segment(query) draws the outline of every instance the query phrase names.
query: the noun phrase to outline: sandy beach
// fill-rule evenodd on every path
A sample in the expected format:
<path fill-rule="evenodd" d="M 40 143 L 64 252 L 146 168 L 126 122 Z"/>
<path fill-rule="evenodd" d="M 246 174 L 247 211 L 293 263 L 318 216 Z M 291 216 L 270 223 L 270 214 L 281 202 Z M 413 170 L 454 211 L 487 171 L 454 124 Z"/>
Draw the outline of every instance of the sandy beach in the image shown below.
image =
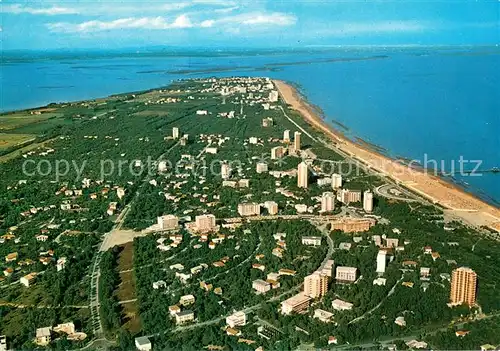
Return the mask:
<path fill-rule="evenodd" d="M 461 219 L 471 224 L 479 226 L 486 226 L 500 232 L 500 210 L 468 193 L 454 184 L 449 183 L 437 176 L 403 165 L 388 157 L 355 143 L 334 129 L 331 125 L 327 124 L 301 96 L 294 87 L 282 81 L 274 80 L 282 98 L 294 109 L 299 112 L 310 125 L 328 135 L 340 150 L 350 155 L 353 159 L 357 160 L 383 175 L 392 179 L 404 187 L 445 208 L 447 213 L 454 217 Z"/>

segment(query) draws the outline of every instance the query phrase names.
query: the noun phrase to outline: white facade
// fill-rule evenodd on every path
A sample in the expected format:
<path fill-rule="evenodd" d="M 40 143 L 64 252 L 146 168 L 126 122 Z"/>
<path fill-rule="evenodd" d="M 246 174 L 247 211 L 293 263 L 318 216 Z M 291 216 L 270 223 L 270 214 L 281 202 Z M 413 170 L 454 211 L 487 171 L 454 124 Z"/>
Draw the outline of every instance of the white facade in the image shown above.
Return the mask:
<path fill-rule="evenodd" d="M 216 219 L 214 215 L 210 214 L 205 214 L 207 215 L 200 215 L 195 217 L 195 219 L 196 229 L 200 231 L 210 231 L 215 229 L 216 225 Z"/>
<path fill-rule="evenodd" d="M 264 206 L 267 210 L 270 216 L 271 215 L 276 215 L 278 212 L 278 204 L 274 201 L 266 201 L 265 203 L 264 201 Z"/>
<path fill-rule="evenodd" d="M 285 130 L 283 136 L 283 142 L 289 142 L 290 140 L 290 130 Z"/>
<path fill-rule="evenodd" d="M 178 217 L 174 215 L 163 215 L 165 216 L 158 217 L 157 220 L 158 225 L 160 230 L 169 230 L 176 229 L 178 226 Z"/>
<path fill-rule="evenodd" d="M 263 173 L 268 171 L 268 167 L 267 163 L 263 162 L 258 162 L 256 166 L 256 172 L 259 173 Z"/>
<path fill-rule="evenodd" d="M 227 317 L 226 318 L 226 323 L 229 327 L 233 328 L 237 326 L 242 326 L 246 325 L 246 314 L 242 311 L 238 311 Z"/>
<path fill-rule="evenodd" d="M 271 159 L 273 160 L 281 158 L 284 156 L 284 148 L 281 146 L 278 146 L 271 148 Z"/>
<path fill-rule="evenodd" d="M 222 179 L 228 179 L 230 177 L 231 171 L 230 165 L 226 163 L 223 163 L 221 166 L 221 175 Z"/>
<path fill-rule="evenodd" d="M 368 212 L 372 212 L 373 210 L 373 193 L 369 190 L 368 190 L 364 192 L 363 199 L 363 207 L 364 211 Z"/>
<path fill-rule="evenodd" d="M 342 175 L 338 174 L 332 174 L 331 180 L 331 184 L 333 189 L 337 189 L 342 187 Z"/>
<path fill-rule="evenodd" d="M 336 299 L 332 301 L 332 308 L 339 311 L 346 310 L 351 310 L 353 306 L 353 304 L 339 299 Z"/>
<path fill-rule="evenodd" d="M 273 90 L 269 93 L 268 98 L 268 100 L 271 102 L 277 102 L 278 100 L 278 95 L 279 97 L 278 91 L 274 90 Z"/>
<path fill-rule="evenodd" d="M 294 133 L 294 147 L 295 151 L 297 151 L 301 149 L 301 133 L 297 131 L 297 132 Z"/>
<path fill-rule="evenodd" d="M 381 274 L 385 273 L 386 266 L 387 252 L 384 250 L 380 250 L 377 255 L 377 265 L 376 272 Z"/>
<path fill-rule="evenodd" d="M 256 203 L 240 203 L 238 206 L 238 213 L 242 216 L 249 216 L 260 215 L 260 204 Z"/>
<path fill-rule="evenodd" d="M 172 136 L 174 139 L 178 139 L 179 137 L 179 128 L 177 127 L 173 127 L 172 130 Z"/>
<path fill-rule="evenodd" d="M 334 210 L 335 206 L 335 196 L 333 192 L 325 192 L 322 194 L 321 203 L 321 212 L 330 212 Z"/>
<path fill-rule="evenodd" d="M 299 188 L 308 188 L 308 167 L 306 163 L 305 162 L 301 162 L 298 166 L 297 179 L 297 184 Z"/>
<path fill-rule="evenodd" d="M 321 246 L 322 237 L 318 236 L 302 236 L 301 240 L 303 245 Z"/>
<path fill-rule="evenodd" d="M 138 351 L 148 351 L 152 350 L 152 346 L 150 340 L 146 337 L 139 337 L 135 339 L 135 345 Z"/>

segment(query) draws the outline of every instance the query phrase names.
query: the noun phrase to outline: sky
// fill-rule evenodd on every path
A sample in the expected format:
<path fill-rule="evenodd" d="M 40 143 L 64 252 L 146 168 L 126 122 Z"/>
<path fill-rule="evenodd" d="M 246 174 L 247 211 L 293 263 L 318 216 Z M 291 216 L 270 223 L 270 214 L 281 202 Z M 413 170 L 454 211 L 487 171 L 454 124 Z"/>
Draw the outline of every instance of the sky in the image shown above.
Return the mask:
<path fill-rule="evenodd" d="M 18 1 L 0 0 L 0 43 L 2 50 L 23 49 L 37 50 L 66 48 L 111 49 L 156 46 L 195 47 L 231 47 L 254 48 L 327 46 L 342 45 L 494 45 L 500 43 L 500 0 L 290 0 L 181 0 L 177 1 L 59 0 L 34 0 Z"/>

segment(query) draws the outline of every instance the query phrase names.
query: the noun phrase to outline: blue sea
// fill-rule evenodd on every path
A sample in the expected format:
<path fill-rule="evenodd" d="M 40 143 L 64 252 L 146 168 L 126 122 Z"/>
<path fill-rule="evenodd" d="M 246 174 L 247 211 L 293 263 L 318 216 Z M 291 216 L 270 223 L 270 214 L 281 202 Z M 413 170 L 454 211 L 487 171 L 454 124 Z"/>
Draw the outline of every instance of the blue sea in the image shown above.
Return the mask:
<path fill-rule="evenodd" d="M 5 111 L 40 106 L 53 102 L 73 101 L 107 96 L 111 94 L 149 89 L 168 85 L 172 80 L 211 76 L 267 76 L 295 83 L 309 100 L 324 112 L 324 119 L 352 138 L 360 138 L 381 148 L 391 156 L 419 160 L 422 164 L 427 160 L 437 160 L 439 167 L 449 171 L 454 163 L 457 170 L 459 160 L 481 161 L 480 169 L 500 168 L 500 47 L 455 48 L 315 48 L 295 50 L 246 50 L 224 51 L 155 49 L 147 51 L 3 52 L 0 77 L 0 110 Z M 484 173 L 479 176 L 461 176 L 456 174 L 450 179 L 498 207 L 500 203 L 500 173 Z M 465 163 L 464 169 L 474 169 L 476 162 Z"/>

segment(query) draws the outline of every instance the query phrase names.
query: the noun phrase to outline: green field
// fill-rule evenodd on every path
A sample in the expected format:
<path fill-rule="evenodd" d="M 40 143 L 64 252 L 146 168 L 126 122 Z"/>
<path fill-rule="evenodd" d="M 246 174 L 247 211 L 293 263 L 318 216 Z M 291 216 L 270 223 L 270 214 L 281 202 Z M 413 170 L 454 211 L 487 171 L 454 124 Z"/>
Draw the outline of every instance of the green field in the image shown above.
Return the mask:
<path fill-rule="evenodd" d="M 18 113 L 0 116 L 0 130 L 10 130 L 25 126 L 30 124 L 42 122 L 52 118 L 59 117 L 63 115 L 59 113 L 46 113 L 39 115 L 33 115 L 28 112 L 22 112 Z"/>
<path fill-rule="evenodd" d="M 16 134 L 0 133 L 0 150 L 2 150 L 17 146 L 25 143 L 29 141 L 34 139 L 36 136 L 28 134 Z"/>

